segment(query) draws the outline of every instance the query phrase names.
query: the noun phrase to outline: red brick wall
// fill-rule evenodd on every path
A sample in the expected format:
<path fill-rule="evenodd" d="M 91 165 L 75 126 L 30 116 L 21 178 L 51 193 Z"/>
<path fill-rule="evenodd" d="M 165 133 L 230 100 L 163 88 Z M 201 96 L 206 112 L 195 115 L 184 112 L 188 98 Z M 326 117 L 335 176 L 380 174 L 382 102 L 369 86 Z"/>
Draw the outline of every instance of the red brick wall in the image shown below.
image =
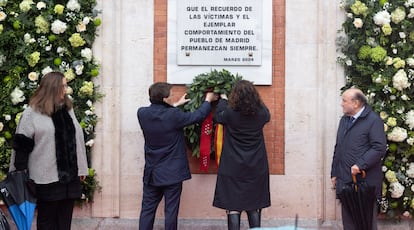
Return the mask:
<path fill-rule="evenodd" d="M 273 0 L 273 17 L 272 62 L 272 86 L 257 86 L 263 100 L 270 110 L 272 118 L 268 125 L 265 128 L 265 138 L 268 155 L 270 170 L 271 174 L 284 174 L 284 136 L 285 128 L 284 124 L 285 118 L 285 30 L 285 0 Z M 167 77 L 167 8 L 168 0 L 154 0 L 154 61 L 154 81 L 166 81 Z M 199 173 L 198 168 L 198 160 L 193 157 L 189 154 L 189 158 L 191 165 L 191 169 L 193 173 Z M 180 95 L 186 91 L 185 86 L 177 86 L 173 88 L 177 92 L 176 95 Z M 209 171 L 214 172 L 216 167 L 212 164 Z"/>

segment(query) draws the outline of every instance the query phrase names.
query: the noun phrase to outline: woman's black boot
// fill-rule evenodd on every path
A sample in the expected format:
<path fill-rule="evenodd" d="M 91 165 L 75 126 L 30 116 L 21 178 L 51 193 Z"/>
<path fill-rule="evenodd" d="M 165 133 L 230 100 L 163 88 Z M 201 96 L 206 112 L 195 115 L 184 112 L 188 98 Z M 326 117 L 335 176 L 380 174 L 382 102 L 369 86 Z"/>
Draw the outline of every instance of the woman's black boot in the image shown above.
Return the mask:
<path fill-rule="evenodd" d="M 240 213 L 238 212 L 229 212 L 227 213 L 228 225 L 228 230 L 239 230 L 240 228 Z"/>
<path fill-rule="evenodd" d="M 258 210 L 253 210 L 247 211 L 247 215 L 250 229 L 251 228 L 260 227 L 261 225 L 261 209 L 256 209 Z"/>

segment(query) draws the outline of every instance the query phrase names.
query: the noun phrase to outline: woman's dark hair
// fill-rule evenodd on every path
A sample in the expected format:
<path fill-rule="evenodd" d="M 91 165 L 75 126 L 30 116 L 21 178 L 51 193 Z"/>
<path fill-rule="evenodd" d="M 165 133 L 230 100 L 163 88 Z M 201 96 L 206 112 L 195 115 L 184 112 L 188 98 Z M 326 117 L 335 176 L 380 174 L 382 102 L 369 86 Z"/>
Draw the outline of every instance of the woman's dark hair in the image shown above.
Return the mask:
<path fill-rule="evenodd" d="M 164 98 L 166 98 L 170 96 L 170 91 L 173 86 L 171 84 L 163 82 L 159 82 L 152 84 L 149 89 L 149 95 L 150 99 L 149 99 L 151 103 L 162 103 L 164 102 Z"/>
<path fill-rule="evenodd" d="M 236 111 L 240 111 L 241 114 L 246 115 L 255 115 L 256 113 L 261 107 L 263 103 L 258 92 L 252 82 L 245 80 L 238 80 L 234 85 L 229 96 L 229 100 L 228 101 L 230 108 Z"/>
<path fill-rule="evenodd" d="M 38 87 L 30 99 L 29 104 L 33 109 L 43 114 L 50 116 L 59 108 L 63 105 L 65 105 L 67 110 L 70 110 L 72 107 L 72 102 L 69 97 L 65 94 L 63 102 L 60 97 L 66 90 L 66 87 L 62 81 L 65 77 L 63 73 L 59 72 L 49 72 L 43 76 Z"/>

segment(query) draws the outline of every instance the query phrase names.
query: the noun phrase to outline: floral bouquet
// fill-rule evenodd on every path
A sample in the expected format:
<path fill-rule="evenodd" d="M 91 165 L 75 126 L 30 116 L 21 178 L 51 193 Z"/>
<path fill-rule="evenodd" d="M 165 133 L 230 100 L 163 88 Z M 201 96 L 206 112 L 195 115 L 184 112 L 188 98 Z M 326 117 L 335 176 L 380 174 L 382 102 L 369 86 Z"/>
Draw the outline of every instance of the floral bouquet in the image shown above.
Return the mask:
<path fill-rule="evenodd" d="M 338 45 L 342 53 L 338 60 L 345 68 L 346 84 L 343 89 L 355 86 L 363 90 L 366 94 L 373 109 L 379 113 L 384 122 L 384 128 L 387 136 L 388 144 L 387 154 L 384 160 L 383 171 L 385 175 L 383 187 L 381 206 L 381 212 L 392 218 L 411 217 L 414 213 L 414 158 L 414 105 L 411 101 L 414 97 L 413 85 L 414 75 L 414 0 L 345 0 L 340 3 L 346 17 L 338 36 Z"/>

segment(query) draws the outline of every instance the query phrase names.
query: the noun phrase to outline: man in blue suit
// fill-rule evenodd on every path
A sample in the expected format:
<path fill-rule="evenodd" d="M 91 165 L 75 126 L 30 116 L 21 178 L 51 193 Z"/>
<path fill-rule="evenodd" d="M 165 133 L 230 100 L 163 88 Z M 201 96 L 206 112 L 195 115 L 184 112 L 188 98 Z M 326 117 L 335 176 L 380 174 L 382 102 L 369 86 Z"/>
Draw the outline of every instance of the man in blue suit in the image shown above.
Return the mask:
<path fill-rule="evenodd" d="M 191 112 L 185 112 L 175 106 L 182 105 L 189 101 L 184 94 L 174 106 L 171 100 L 172 92 L 172 85 L 168 83 L 158 82 L 150 86 L 149 91 L 151 106 L 138 108 L 137 115 L 145 140 L 145 163 L 143 181 L 143 192 L 142 205 L 139 223 L 139 230 L 152 230 L 157 208 L 163 196 L 165 201 L 165 230 L 177 230 L 177 220 L 182 189 L 182 182 L 191 178 L 187 156 L 187 151 L 183 129 L 186 126 L 196 123 L 202 122 L 210 112 L 211 108 L 211 102 L 217 100 L 218 96 L 211 92 L 207 93 L 204 101 L 198 110 Z"/>
<path fill-rule="evenodd" d="M 387 143 L 384 128 L 384 123 L 377 113 L 375 113 L 367 103 L 367 99 L 360 89 L 351 88 L 343 92 L 341 105 L 343 109 L 344 114 L 340 121 L 338 129 L 336 143 L 333 158 L 331 173 L 331 177 L 332 183 L 338 195 L 340 194 L 346 184 L 352 182 L 352 175 L 356 175 L 364 171 L 366 172 L 366 182 L 370 185 L 375 187 L 375 198 L 380 199 L 381 195 L 383 175 L 382 170 L 382 158 L 385 156 Z M 344 230 L 351 230 L 358 229 L 352 219 L 352 215 L 342 204 L 342 219 Z M 376 222 L 377 210 L 375 203 L 373 209 L 372 230 L 377 230 L 377 220 Z"/>

